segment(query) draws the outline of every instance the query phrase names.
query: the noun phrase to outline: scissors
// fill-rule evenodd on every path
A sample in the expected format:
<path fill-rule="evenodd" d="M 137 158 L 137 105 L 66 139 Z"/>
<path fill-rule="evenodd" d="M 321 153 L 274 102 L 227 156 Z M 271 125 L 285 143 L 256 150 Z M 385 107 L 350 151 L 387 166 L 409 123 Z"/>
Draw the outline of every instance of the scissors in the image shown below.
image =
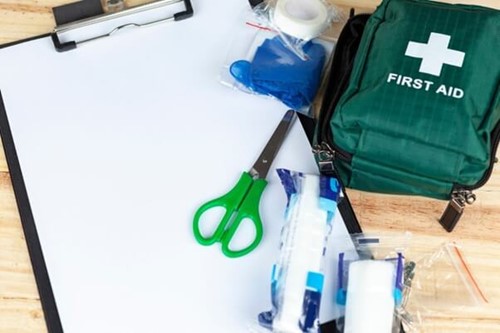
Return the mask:
<path fill-rule="evenodd" d="M 231 258 L 239 257 L 247 254 L 257 247 L 261 240 L 263 235 L 263 226 L 259 211 L 259 205 L 262 194 L 267 184 L 266 177 L 270 167 L 279 149 L 296 117 L 296 113 L 292 110 L 287 111 L 256 162 L 248 172 L 243 172 L 240 178 L 234 187 L 224 195 L 207 202 L 199 207 L 194 216 L 193 223 L 193 230 L 196 240 L 202 245 L 208 246 L 217 242 L 221 242 L 223 254 Z M 241 249 L 235 250 L 230 249 L 229 245 L 240 224 L 245 219 L 250 219 L 253 223 L 256 234 L 255 239 L 246 247 Z M 200 219 L 204 213 L 211 209 L 217 207 L 221 207 L 225 209 L 224 215 L 211 236 L 202 236 L 200 229 Z"/>

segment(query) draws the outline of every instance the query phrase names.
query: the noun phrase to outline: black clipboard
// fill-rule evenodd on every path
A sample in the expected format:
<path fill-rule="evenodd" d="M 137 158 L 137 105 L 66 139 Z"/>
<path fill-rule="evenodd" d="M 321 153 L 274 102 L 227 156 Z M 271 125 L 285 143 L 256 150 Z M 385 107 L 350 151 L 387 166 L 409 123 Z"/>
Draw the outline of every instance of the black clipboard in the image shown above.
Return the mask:
<path fill-rule="evenodd" d="M 56 51 L 63 52 L 75 49 L 81 42 L 75 40 L 61 43 L 59 34 L 81 27 L 99 23 L 105 21 L 112 21 L 117 17 L 125 17 L 129 22 L 116 27 L 107 34 L 97 38 L 93 37 L 92 40 L 108 37 L 113 33 L 130 26 L 139 28 L 174 21 L 178 21 L 192 17 L 194 11 L 190 0 L 159 0 L 107 13 L 103 8 L 100 0 L 83 0 L 77 2 L 64 5 L 53 8 L 53 14 L 57 25 L 53 32 L 0 45 L 0 49 L 6 48 L 44 38 L 50 36 Z M 0 90 L 0 134 L 10 175 L 21 222 L 40 299 L 48 332 L 53 333 L 62 333 L 63 329 L 42 249 L 22 172 L 12 134 L 2 94 Z M 135 23 L 134 18 L 130 18 L 134 13 L 153 10 L 171 5 L 177 3 L 182 3 L 185 9 L 172 15 L 149 22 Z"/>
<path fill-rule="evenodd" d="M 8 106 L 5 102 L 5 98 L 2 97 L 0 105 L 0 131 L 12 180 L 16 198 L 26 239 L 43 309 L 48 331 L 52 333 L 56 333 L 63 332 L 63 327 L 54 291 L 52 286 L 47 264 L 36 223 L 27 187 L 23 173 L 23 168 L 16 149 L 16 141 L 12 131 L 7 110 Z M 3 47 L 9 47 L 44 39 L 50 38 L 53 44 L 54 50 L 61 51 L 68 51 L 74 49 L 78 42 L 74 43 L 61 42 L 56 31 L 49 35 L 45 35 L 30 39 L 6 45 Z M 189 4 L 186 8 L 187 14 L 183 13 L 181 17 L 186 18 L 192 14 L 192 9 L 190 1 L 183 1 Z M 347 215 L 350 219 L 353 217 L 356 224 L 358 223 L 348 205 L 348 200 L 345 201 L 348 213 L 353 215 Z M 80 18 L 76 20 L 88 20 L 88 17 Z M 263 102 L 266 106 L 268 102 Z M 71 7 L 64 7 L 67 9 Z"/>

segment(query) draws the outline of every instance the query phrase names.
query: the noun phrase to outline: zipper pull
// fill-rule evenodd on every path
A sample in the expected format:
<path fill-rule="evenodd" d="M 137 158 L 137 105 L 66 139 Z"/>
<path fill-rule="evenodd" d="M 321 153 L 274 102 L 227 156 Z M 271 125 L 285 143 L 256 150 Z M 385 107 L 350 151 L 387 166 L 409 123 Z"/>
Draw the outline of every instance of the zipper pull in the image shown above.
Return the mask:
<path fill-rule="evenodd" d="M 314 145 L 312 150 L 316 157 L 319 168 L 321 173 L 325 173 L 326 174 L 330 173 L 334 171 L 334 161 L 336 153 L 334 149 L 333 149 L 325 142 L 321 142 L 321 144 Z"/>
<path fill-rule="evenodd" d="M 466 204 L 470 205 L 474 203 L 476 199 L 475 194 L 470 190 L 461 189 L 457 189 L 452 192 L 451 198 L 448 204 L 439 221 L 439 222 L 447 232 L 452 232 L 462 215 L 465 208 Z"/>

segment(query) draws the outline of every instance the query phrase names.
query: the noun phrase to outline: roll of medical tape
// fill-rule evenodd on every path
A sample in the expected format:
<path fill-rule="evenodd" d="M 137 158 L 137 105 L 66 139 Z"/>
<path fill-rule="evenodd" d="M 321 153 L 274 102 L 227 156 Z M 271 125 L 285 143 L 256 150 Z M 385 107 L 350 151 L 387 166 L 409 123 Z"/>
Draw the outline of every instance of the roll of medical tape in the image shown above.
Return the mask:
<path fill-rule="evenodd" d="M 324 2 L 320 0 L 278 0 L 274 9 L 273 20 L 277 28 L 286 34 L 306 41 L 314 38 L 318 36 L 326 29 L 328 22 L 328 10 Z"/>

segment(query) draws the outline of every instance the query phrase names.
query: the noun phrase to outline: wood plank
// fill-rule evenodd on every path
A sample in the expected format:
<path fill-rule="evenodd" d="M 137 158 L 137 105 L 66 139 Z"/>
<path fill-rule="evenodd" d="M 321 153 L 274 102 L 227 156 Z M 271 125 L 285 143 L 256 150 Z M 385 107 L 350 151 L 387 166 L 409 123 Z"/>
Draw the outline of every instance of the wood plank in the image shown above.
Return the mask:
<path fill-rule="evenodd" d="M 0 332 L 27 332 L 45 332 L 46 329 L 42 311 L 24 236 L 21 225 L 9 174 L 5 172 L 0 172 L 0 288 Z"/>

